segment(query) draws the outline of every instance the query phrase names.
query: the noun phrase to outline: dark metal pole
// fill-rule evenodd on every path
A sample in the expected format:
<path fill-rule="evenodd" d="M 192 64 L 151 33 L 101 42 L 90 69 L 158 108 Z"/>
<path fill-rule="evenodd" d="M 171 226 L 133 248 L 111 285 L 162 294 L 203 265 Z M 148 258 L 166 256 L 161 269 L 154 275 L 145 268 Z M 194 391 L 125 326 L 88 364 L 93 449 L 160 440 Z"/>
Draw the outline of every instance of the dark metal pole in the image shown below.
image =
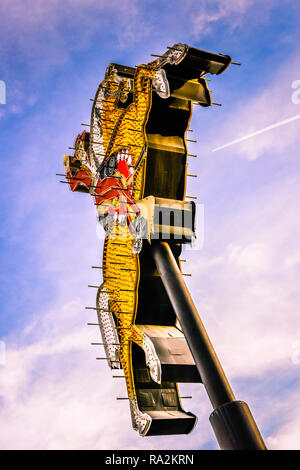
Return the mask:
<path fill-rule="evenodd" d="M 246 403 L 236 400 L 232 390 L 219 361 L 188 290 L 184 282 L 178 266 L 168 243 L 164 242 L 152 242 L 152 251 L 155 262 L 168 295 L 188 343 L 204 386 L 208 394 L 214 410 L 210 417 L 210 421 L 220 446 L 223 450 L 238 450 L 242 449 L 265 450 L 265 445 L 252 415 Z"/>

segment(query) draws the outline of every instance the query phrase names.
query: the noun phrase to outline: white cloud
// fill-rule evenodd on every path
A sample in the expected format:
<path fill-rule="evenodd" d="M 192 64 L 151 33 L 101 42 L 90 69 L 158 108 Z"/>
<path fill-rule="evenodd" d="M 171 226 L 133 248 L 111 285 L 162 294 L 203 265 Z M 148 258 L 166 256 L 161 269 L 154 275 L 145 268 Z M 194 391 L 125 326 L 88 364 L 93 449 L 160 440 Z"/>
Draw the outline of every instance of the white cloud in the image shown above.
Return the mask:
<path fill-rule="evenodd" d="M 209 31 L 219 22 L 229 20 L 231 24 L 232 29 L 241 24 L 245 20 L 244 16 L 245 12 L 251 8 L 256 2 L 256 0 L 239 0 L 211 1 L 205 0 L 197 4 L 200 6 L 199 10 L 196 9 L 191 19 L 194 33 L 205 33 Z"/>
<path fill-rule="evenodd" d="M 268 437 L 266 441 L 269 447 L 273 450 L 299 450 L 300 448 L 299 430 L 300 410 L 300 406 L 299 393 L 298 392 L 291 394 L 285 399 L 277 405 L 277 413 L 284 417 L 284 423 L 273 435 Z"/>
<path fill-rule="evenodd" d="M 300 298 L 295 280 L 299 275 L 299 246 L 300 223 L 296 215 L 300 199 L 296 196 L 300 177 L 292 176 L 256 191 L 255 197 L 242 202 L 238 211 L 227 213 L 216 220 L 217 226 L 209 228 L 212 239 L 206 239 L 203 250 L 195 254 L 187 252 L 187 256 L 191 263 L 186 263 L 185 270 L 193 274 L 190 283 L 192 292 L 215 344 L 230 377 L 249 377 L 269 373 L 273 370 L 295 371 L 291 359 L 293 342 L 298 339 L 300 328 L 299 306 Z"/>
<path fill-rule="evenodd" d="M 244 275 L 245 271 L 253 275 L 259 275 L 263 272 L 269 271 L 270 263 L 270 257 L 269 250 L 268 246 L 262 243 L 250 243 L 249 245 L 243 246 L 232 244 L 228 245 L 228 263 L 234 267 L 237 272 L 240 267 Z"/>
<path fill-rule="evenodd" d="M 201 252 L 186 252 L 185 272 L 191 272 L 194 276 L 188 281 L 191 292 L 220 360 L 238 398 L 247 401 L 261 427 L 268 446 L 275 449 L 299 449 L 299 418 L 298 414 L 299 376 L 298 352 L 300 324 L 299 308 L 300 298 L 298 286 L 300 253 L 299 248 L 300 222 L 297 216 L 299 204 L 299 173 L 290 171 L 278 178 L 272 179 L 265 166 L 265 184 L 258 187 L 253 183 L 255 192 L 249 184 L 248 191 L 241 191 L 238 205 L 224 206 L 223 202 L 227 194 L 220 193 L 216 207 L 211 204 L 206 208 L 206 228 L 205 243 Z M 217 169 L 213 166 L 205 178 L 213 177 Z M 236 166 L 245 164 L 240 159 Z M 251 384 L 250 390 L 242 383 Z M 253 161 L 246 165 L 260 164 Z"/>
<path fill-rule="evenodd" d="M 102 347 L 88 346 L 89 342 L 99 342 L 100 337 L 97 327 L 84 327 L 83 306 L 79 301 L 72 301 L 64 305 L 58 305 L 51 311 L 41 311 L 39 318 L 35 317 L 25 331 L 18 332 L 18 340 L 7 337 L 7 361 L 5 367 L 0 368 L 1 381 L 0 394 L 2 405 L 0 409 L 0 420 L 6 425 L 1 427 L 0 444 L 1 449 L 133 449 L 140 448 L 153 449 L 192 448 L 197 444 L 202 445 L 213 436 L 207 421 L 210 410 L 207 400 L 200 396 L 201 386 L 197 386 L 195 405 L 201 421 L 194 435 L 181 437 L 180 441 L 174 436 L 155 438 L 141 438 L 131 428 L 128 403 L 115 401 L 117 396 L 126 396 L 125 383 L 121 380 L 114 380 L 108 366 L 101 361 L 96 361 L 94 357 L 103 355 Z"/>
<path fill-rule="evenodd" d="M 138 44 L 140 40 L 152 37 L 156 42 L 158 33 L 160 41 L 163 34 L 167 42 L 172 36 L 178 40 L 178 16 L 181 16 L 181 34 L 192 40 L 209 32 L 218 22 L 227 21 L 232 29 L 244 22 L 247 11 L 259 0 L 214 0 L 213 2 L 205 0 L 187 0 L 184 4 L 176 0 L 172 8 L 159 4 L 149 6 L 148 2 L 138 2 L 137 0 L 125 1 L 112 0 L 108 2 L 104 0 L 87 0 L 84 5 L 78 0 L 67 0 L 63 2 L 56 0 L 26 2 L 22 0 L 2 0 L 0 7 L 0 15 L 3 19 L 3 47 L 17 46 L 30 59 L 36 55 L 42 60 L 46 57 L 48 65 L 67 62 L 69 55 L 69 51 L 80 50 L 88 46 L 91 39 L 95 34 L 101 38 L 102 48 L 105 43 L 105 34 L 114 36 L 119 48 L 127 48 L 129 44 Z M 74 33 L 80 31 L 80 41 L 74 39 Z M 260 2 L 260 19 L 263 14 Z M 266 2 L 270 7 L 264 9 L 270 10 L 271 2 Z M 156 15 L 158 9 L 160 17 Z"/>

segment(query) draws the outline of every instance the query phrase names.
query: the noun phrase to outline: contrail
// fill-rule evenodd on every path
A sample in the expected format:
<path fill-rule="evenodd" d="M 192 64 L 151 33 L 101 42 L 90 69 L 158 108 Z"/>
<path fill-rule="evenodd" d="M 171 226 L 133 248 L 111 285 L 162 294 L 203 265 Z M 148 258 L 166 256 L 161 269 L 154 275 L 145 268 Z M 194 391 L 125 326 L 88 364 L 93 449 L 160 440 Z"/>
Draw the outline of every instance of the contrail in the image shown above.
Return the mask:
<path fill-rule="evenodd" d="M 214 152 L 223 149 L 227 147 L 245 140 L 275 128 L 286 124 L 295 120 L 300 119 L 300 114 L 299 114 L 292 117 L 276 123 L 262 129 L 254 132 L 245 136 L 234 140 L 228 143 L 216 148 L 211 152 Z"/>

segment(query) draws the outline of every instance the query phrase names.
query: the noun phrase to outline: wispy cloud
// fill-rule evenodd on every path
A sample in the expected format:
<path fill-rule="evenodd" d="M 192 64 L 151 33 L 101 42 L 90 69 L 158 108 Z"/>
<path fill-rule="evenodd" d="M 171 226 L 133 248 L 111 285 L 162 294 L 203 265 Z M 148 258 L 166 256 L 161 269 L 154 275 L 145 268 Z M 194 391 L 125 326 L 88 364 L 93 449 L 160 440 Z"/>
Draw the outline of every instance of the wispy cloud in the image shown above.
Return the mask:
<path fill-rule="evenodd" d="M 256 0 L 240 0 L 236 1 L 232 0 L 222 1 L 210 1 L 204 0 L 198 3 L 198 9 L 197 6 L 191 18 L 191 22 L 195 33 L 205 33 L 212 30 L 215 24 L 225 20 L 230 21 L 232 29 L 233 28 L 241 24 L 245 20 L 244 13 L 248 10 L 256 3 Z"/>
<path fill-rule="evenodd" d="M 167 436 L 163 438 L 141 438 L 131 428 L 129 409 L 127 402 L 116 402 L 116 396 L 126 396 L 125 383 L 120 380 L 114 380 L 108 367 L 94 357 L 103 355 L 102 347 L 88 346 L 89 342 L 99 342 L 99 333 L 95 326 L 90 331 L 83 323 L 83 306 L 78 299 L 65 304 L 55 306 L 54 310 L 40 311 L 40 318 L 36 318 L 24 331 L 20 332 L 17 341 L 11 337 L 7 338 L 7 362 L 5 367 L 0 368 L 1 383 L 0 388 L 1 405 L 0 412 L 1 421 L 5 424 L 0 435 L 0 449 L 127 449 L 144 448 L 149 449 L 192 448 L 196 445 L 203 445 L 212 438 L 207 422 L 210 411 L 208 403 L 199 396 L 200 386 L 196 392 L 196 406 L 202 421 L 195 435 L 181 437 L 180 442 L 175 436 Z"/>
<path fill-rule="evenodd" d="M 300 224 L 295 216 L 299 202 L 299 192 L 296 197 L 299 181 L 299 177 L 289 177 L 280 183 L 276 182 L 257 192 L 254 200 L 244 200 L 239 209 L 228 213 L 224 219 L 217 218 L 218 229 L 209 226 L 210 239 L 206 239 L 204 247 L 198 258 L 197 263 L 191 263 L 190 269 L 196 279 L 190 281 L 194 294 L 214 336 L 217 345 L 224 345 L 224 359 L 234 376 L 248 376 L 262 373 L 273 368 L 280 367 L 295 370 L 291 360 L 293 342 L 298 339 L 300 328 L 300 321 L 298 313 L 300 298 L 294 280 L 300 273 L 298 238 L 300 231 Z"/>
<path fill-rule="evenodd" d="M 286 416 L 286 421 L 274 434 L 267 439 L 267 443 L 270 448 L 275 450 L 279 450 L 283 449 L 288 450 L 299 450 L 300 446 L 299 441 L 299 431 L 300 407 L 299 394 L 296 390 L 296 392 L 290 395 L 288 399 L 282 400 L 282 403 L 278 403 L 276 412 Z"/>
<path fill-rule="evenodd" d="M 235 155 L 239 155 L 250 160 L 255 160 L 266 152 L 281 153 L 294 144 L 298 137 L 299 133 L 299 125 L 296 121 L 299 119 L 298 106 L 292 103 L 292 95 L 294 91 L 292 87 L 293 80 L 297 77 L 299 66 L 299 59 L 293 61 L 289 60 L 287 64 L 276 70 L 272 82 L 266 83 L 260 82 L 261 89 L 256 94 L 256 92 L 248 99 L 246 104 L 241 104 L 234 106 L 224 125 L 219 128 L 218 141 L 220 143 L 213 151 L 224 149 L 230 147 L 231 154 Z"/>
<path fill-rule="evenodd" d="M 175 2 L 171 9 L 160 2 L 110 2 L 88 0 L 83 6 L 79 1 L 3 1 L 0 7 L 2 25 L 1 60 L 14 82 L 8 81 L 8 97 L 18 112 L 32 105 L 31 114 L 21 121 L 21 112 L 7 133 L 2 155 L 5 218 L 3 216 L 1 238 L 5 268 L 1 276 L 3 298 L 8 311 L 4 337 L 7 345 L 7 365 L 0 370 L 1 418 L 0 448 L 217 448 L 208 419 L 211 408 L 202 386 L 186 384 L 181 389 L 195 397 L 184 406 L 200 416 L 195 432 L 189 436 L 140 439 L 131 428 L 128 404 L 118 403 L 114 397 L 125 395 L 125 387 L 120 381 L 113 381 L 108 367 L 94 360 L 101 350 L 92 350 L 88 343 L 99 340 L 98 330 L 90 329 L 84 323 L 92 319 L 83 308 L 87 305 L 95 305 L 95 292 L 85 287 L 101 281 L 89 268 L 102 256 L 102 247 L 97 238 L 93 203 L 83 195 L 70 194 L 53 176 L 61 169 L 61 158 L 68 145 L 71 145 L 80 122 L 86 122 L 90 111 L 88 99 L 102 77 L 109 60 L 144 60 L 148 52 L 160 52 L 170 41 L 196 42 L 199 47 L 211 31 L 218 45 L 226 26 L 226 38 L 240 42 L 240 35 L 227 35 L 227 31 L 243 25 L 250 35 L 252 24 L 248 14 L 257 1 Z M 270 447 L 297 446 L 297 422 L 292 412 L 293 390 L 289 382 L 297 383 L 298 367 L 291 361 L 292 347 L 299 340 L 299 296 L 295 279 L 299 279 L 299 177 L 291 161 L 299 129 L 295 122 L 231 147 L 230 152 L 204 153 L 211 149 L 208 136 L 205 141 L 203 131 L 199 153 L 200 184 L 194 183 L 199 199 L 204 195 L 207 220 L 205 221 L 206 239 L 202 252 L 187 254 L 194 277 L 188 282 L 210 336 L 239 398 L 246 400 L 265 430 Z M 264 83 L 260 76 L 256 81 L 262 89 L 247 89 L 247 73 L 258 73 L 255 68 L 243 75 L 234 99 L 240 97 L 245 86 L 249 94 L 240 106 L 231 106 L 231 113 L 220 114 L 220 126 L 216 115 L 210 128 L 207 120 L 205 128 L 218 135 L 218 145 L 292 116 L 297 108 L 290 102 L 291 81 L 298 78 L 299 62 L 288 59 L 271 83 Z M 279 175 L 269 174 L 271 158 L 285 159 Z M 291 426 L 289 428 L 280 416 L 276 421 L 273 408 L 283 410 Z M 42 82 L 43 101 L 36 86 Z M 285 392 L 274 390 L 278 380 Z M 180 18 L 181 37 L 178 37 L 178 18 Z M 242 174 L 239 187 L 233 186 Z"/>

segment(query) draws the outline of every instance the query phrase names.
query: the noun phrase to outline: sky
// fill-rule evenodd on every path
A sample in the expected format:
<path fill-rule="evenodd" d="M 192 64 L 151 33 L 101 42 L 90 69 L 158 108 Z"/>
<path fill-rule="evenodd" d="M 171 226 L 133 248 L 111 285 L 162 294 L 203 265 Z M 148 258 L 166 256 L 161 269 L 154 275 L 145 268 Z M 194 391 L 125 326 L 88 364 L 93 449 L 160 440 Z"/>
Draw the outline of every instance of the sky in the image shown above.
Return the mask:
<path fill-rule="evenodd" d="M 160 54 L 178 41 L 198 48 L 230 55 L 241 67 L 232 65 L 223 75 L 210 77 L 213 101 L 223 103 L 208 109 L 195 106 L 191 124 L 197 143 L 190 143 L 189 149 L 199 157 L 190 162 L 189 170 L 199 176 L 188 181 L 188 193 L 204 206 L 204 241 L 202 249 L 186 252 L 184 270 L 192 275 L 187 284 L 206 328 L 237 398 L 248 403 L 269 449 L 300 449 L 300 298 L 299 285 L 300 263 L 300 222 L 299 218 L 300 186 L 299 144 L 300 86 L 299 4 L 291 0 L 188 0 L 184 2 L 158 0 L 64 0 L 2 0 L 0 6 L 0 80 L 6 84 L 6 104 L 0 104 L 0 150 L 2 177 L 0 235 L 0 296 L 1 308 L 0 337 L 2 354 L 0 358 L 0 449 L 219 449 L 208 419 L 212 409 L 203 387 L 198 384 L 180 384 L 180 393 L 194 397 L 183 404 L 199 417 L 195 430 L 188 436 L 140 437 L 131 427 L 128 403 L 115 399 L 126 394 L 124 382 L 113 379 L 108 366 L 94 359 L 104 351 L 89 344 L 101 340 L 97 327 L 86 325 L 97 317 L 84 307 L 95 305 L 95 290 L 86 286 L 101 283 L 100 273 L 90 268 L 101 260 L 103 243 L 98 234 L 94 206 L 89 195 L 71 193 L 55 174 L 63 171 L 63 156 L 90 117 L 91 101 L 109 63 L 114 62 L 131 66 L 152 60 L 150 54 Z M 250 134 L 255 135 L 228 146 L 223 146 Z"/>

